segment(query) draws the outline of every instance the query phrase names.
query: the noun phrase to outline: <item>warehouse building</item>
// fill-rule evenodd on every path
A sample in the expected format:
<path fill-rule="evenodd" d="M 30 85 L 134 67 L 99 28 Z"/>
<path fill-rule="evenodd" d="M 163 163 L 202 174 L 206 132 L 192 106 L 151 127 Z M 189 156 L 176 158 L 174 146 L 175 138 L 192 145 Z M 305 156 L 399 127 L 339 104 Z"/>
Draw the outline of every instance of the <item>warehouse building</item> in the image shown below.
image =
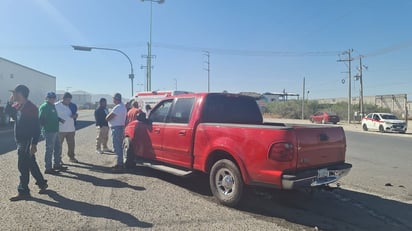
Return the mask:
<path fill-rule="evenodd" d="M 23 84 L 30 88 L 30 100 L 38 106 L 43 102 L 47 93 L 48 92 L 56 90 L 56 77 L 33 69 L 25 66 L 6 59 L 0 57 L 0 107 L 4 107 L 8 100 L 10 96 L 10 90 L 14 89 L 18 84 Z"/>

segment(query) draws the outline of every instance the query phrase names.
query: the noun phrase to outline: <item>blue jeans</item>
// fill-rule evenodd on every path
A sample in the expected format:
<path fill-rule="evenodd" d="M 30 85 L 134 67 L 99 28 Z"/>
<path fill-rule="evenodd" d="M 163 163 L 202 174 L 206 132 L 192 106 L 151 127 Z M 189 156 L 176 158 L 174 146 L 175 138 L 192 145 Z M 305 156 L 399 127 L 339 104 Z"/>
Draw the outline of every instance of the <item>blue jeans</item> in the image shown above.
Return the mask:
<path fill-rule="evenodd" d="M 113 143 L 114 151 L 117 156 L 117 165 L 123 165 L 123 147 L 122 147 L 124 136 L 124 126 L 114 126 L 116 127 L 111 127 Z"/>
<path fill-rule="evenodd" d="M 20 173 L 20 182 L 18 188 L 19 193 L 29 193 L 30 191 L 28 185 L 29 184 L 30 172 L 36 181 L 36 183 L 40 188 L 45 185 L 47 181 L 46 181 L 41 173 L 38 165 L 36 161 L 35 155 L 31 155 L 30 152 L 31 141 L 30 140 L 22 142 L 17 142 L 18 162 L 18 169 Z"/>
<path fill-rule="evenodd" d="M 52 160 L 54 156 L 54 166 L 60 166 L 61 164 L 61 144 L 58 132 L 46 132 L 44 133 L 46 149 L 45 154 L 45 166 L 46 170 L 52 169 Z"/>

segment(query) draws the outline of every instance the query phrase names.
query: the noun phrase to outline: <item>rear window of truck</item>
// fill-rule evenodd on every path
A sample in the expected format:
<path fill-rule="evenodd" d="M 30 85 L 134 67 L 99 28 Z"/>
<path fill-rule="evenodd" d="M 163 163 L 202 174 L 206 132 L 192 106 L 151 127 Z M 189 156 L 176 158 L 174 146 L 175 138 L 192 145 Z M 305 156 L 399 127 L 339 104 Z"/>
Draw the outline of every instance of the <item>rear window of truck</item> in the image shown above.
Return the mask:
<path fill-rule="evenodd" d="M 236 95 L 209 94 L 206 98 L 205 105 L 202 114 L 201 121 L 205 123 L 224 123 L 247 124 L 263 124 L 263 119 L 261 113 L 258 106 L 256 102 L 252 97 Z"/>

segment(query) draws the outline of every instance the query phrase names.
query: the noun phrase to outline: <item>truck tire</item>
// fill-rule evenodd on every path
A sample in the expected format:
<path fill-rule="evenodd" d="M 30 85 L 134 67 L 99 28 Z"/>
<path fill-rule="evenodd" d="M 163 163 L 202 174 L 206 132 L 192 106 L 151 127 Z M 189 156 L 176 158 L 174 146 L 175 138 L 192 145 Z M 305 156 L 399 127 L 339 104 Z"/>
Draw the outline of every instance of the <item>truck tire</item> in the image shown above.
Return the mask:
<path fill-rule="evenodd" d="M 227 159 L 223 159 L 216 162 L 213 166 L 210 173 L 210 187 L 213 194 L 216 199 L 222 204 L 227 206 L 232 207 L 236 206 L 240 200 L 243 194 L 243 180 L 239 170 L 235 163 Z"/>
<path fill-rule="evenodd" d="M 363 131 L 368 131 L 368 128 L 366 124 L 363 124 L 362 129 L 363 127 Z"/>
<path fill-rule="evenodd" d="M 128 167 L 135 167 L 136 165 L 136 164 L 132 147 L 131 141 L 129 137 L 125 137 L 123 141 L 123 157 L 125 160 L 125 166 Z"/>

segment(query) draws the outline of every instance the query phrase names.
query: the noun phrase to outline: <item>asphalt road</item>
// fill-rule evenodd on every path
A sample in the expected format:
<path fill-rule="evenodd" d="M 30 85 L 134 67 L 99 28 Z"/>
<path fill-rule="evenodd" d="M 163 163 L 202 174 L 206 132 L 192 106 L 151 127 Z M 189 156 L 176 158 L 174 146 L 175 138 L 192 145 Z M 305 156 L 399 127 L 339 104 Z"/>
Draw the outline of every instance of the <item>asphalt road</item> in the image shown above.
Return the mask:
<path fill-rule="evenodd" d="M 8 198 L 15 194 L 18 177 L 16 152 L 3 145 L 8 136 L 5 132 L 0 134 L 0 160 L 3 165 L 0 169 L 1 181 L 0 188 L 1 230 L 128 230 L 143 229 L 166 230 L 332 230 L 411 230 L 412 226 L 411 157 L 409 149 L 412 139 L 369 133 L 347 132 L 348 151 L 347 160 L 355 166 L 349 176 L 341 182 L 341 189 L 331 191 L 303 192 L 281 192 L 269 190 L 249 189 L 243 204 L 236 208 L 228 208 L 217 204 L 213 198 L 209 189 L 207 176 L 199 174 L 186 178 L 180 178 L 164 173 L 140 167 L 132 171 L 117 173 L 111 171 L 110 166 L 114 164 L 115 156 L 106 154 L 100 155 L 94 152 L 95 129 L 91 122 L 92 114 L 83 114 L 79 120 L 80 129 L 76 136 L 76 154 L 81 163 L 69 165 L 69 170 L 57 176 L 46 176 L 49 181 L 50 189 L 47 195 L 38 195 L 33 181 L 30 185 L 34 199 L 30 201 L 9 202 Z M 40 168 L 44 170 L 44 143 L 40 143 L 38 157 Z M 67 157 L 64 153 L 63 161 L 67 162 Z"/>

